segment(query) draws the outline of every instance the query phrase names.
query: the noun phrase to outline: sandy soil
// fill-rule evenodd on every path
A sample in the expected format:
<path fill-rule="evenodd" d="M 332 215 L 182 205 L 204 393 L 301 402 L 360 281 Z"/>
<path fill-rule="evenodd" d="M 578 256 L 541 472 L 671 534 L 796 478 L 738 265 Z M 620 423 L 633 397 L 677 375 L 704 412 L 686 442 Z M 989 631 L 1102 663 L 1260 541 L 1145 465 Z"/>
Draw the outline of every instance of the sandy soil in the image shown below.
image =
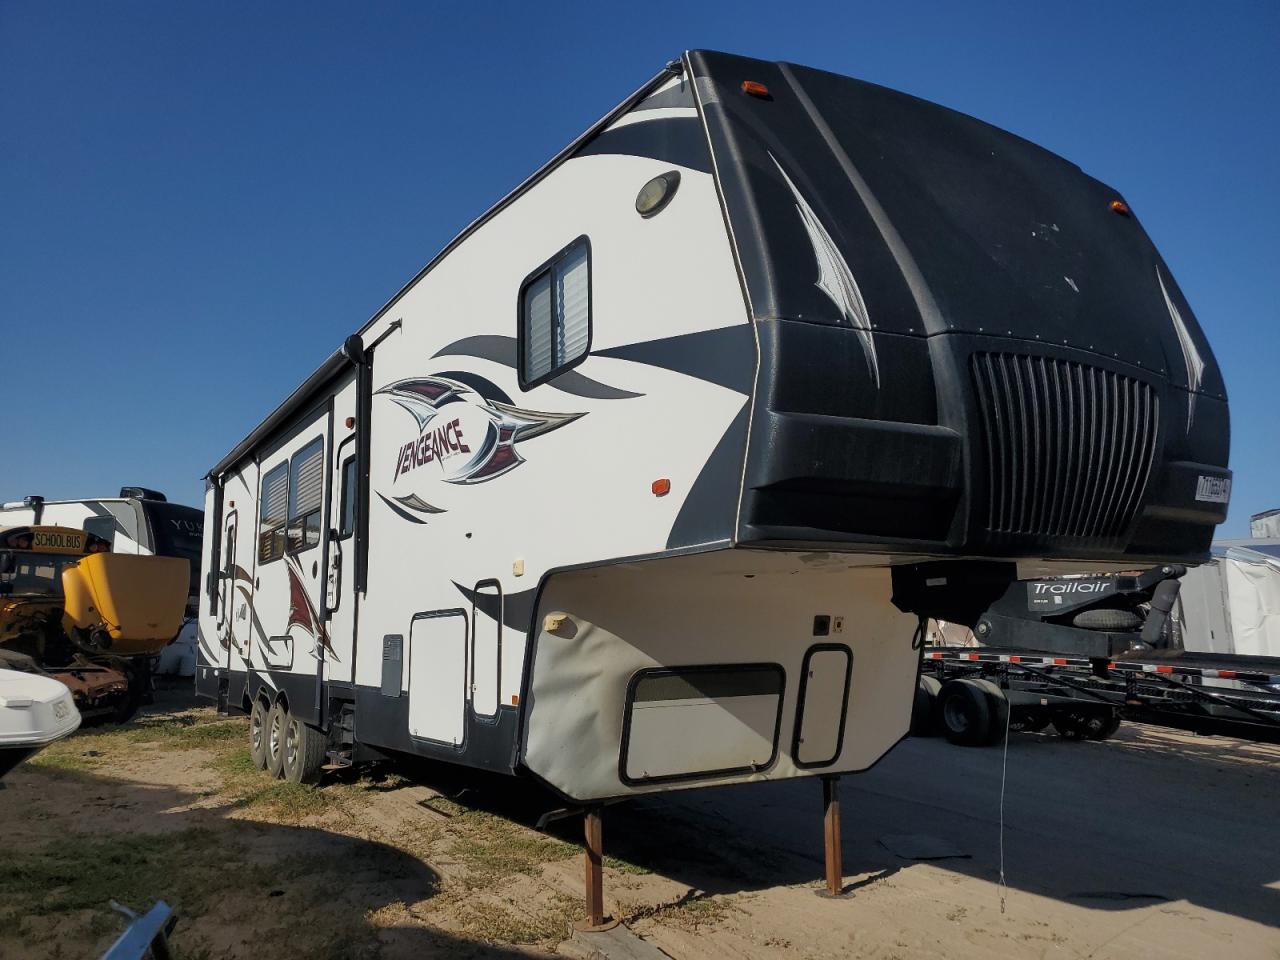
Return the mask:
<path fill-rule="evenodd" d="M 819 784 L 803 781 L 671 794 L 608 808 L 605 819 L 607 905 L 637 934 L 676 958 L 961 957 L 1280 957 L 1280 748 L 1125 725 L 1110 743 L 1068 743 L 1049 735 L 1015 734 L 1010 742 L 1004 837 L 1007 892 L 998 886 L 1000 750 L 963 750 L 935 740 L 909 740 L 871 772 L 842 781 L 847 899 L 816 897 L 822 870 Z M 433 765 L 376 768 L 310 789 L 272 781 L 248 764 L 245 726 L 172 693 L 132 725 L 83 731 L 11 774 L 0 798 L 5 867 L 0 872 L 0 957 L 92 957 L 112 941 L 123 925 L 105 904 L 112 897 L 140 910 L 161 896 L 177 907 L 176 955 L 187 960 L 279 955 L 338 958 L 590 956 L 591 946 L 568 936 L 583 890 L 577 820 L 566 819 L 539 833 L 532 824 L 557 802 L 527 784 Z M 880 841 L 900 836 L 963 855 L 930 861 L 902 859 Z"/>
<path fill-rule="evenodd" d="M 1009 747 L 1004 839 L 1007 892 L 999 887 L 999 808 L 1001 751 L 961 749 L 937 740 L 909 740 L 871 772 L 843 780 L 844 858 L 851 898 L 835 902 L 814 897 L 821 837 L 819 789 L 813 782 L 792 782 L 687 794 L 658 814 L 702 826 L 703 848 L 735 849 L 746 876 L 736 880 L 697 864 L 691 870 L 704 892 L 724 907 L 722 919 L 692 931 L 656 918 L 635 923 L 635 929 L 675 957 L 915 957 L 1280 958 L 1280 831 L 1274 816 L 1280 801 L 1280 748 L 1126 724 L 1109 743 L 1069 743 L 1050 735 L 1014 734 Z M 880 840 L 904 834 L 947 845 L 966 856 L 923 862 L 896 857 Z M 753 855 L 773 860 L 768 870 L 750 870 Z M 681 876 L 669 863 L 664 872 Z"/>

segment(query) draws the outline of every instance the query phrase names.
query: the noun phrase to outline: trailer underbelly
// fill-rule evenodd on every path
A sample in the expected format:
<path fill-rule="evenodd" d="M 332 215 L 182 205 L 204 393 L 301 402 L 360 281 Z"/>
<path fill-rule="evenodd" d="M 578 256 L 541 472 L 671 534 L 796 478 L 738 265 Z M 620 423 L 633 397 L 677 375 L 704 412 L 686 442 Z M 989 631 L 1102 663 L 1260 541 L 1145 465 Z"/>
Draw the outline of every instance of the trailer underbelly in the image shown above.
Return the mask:
<path fill-rule="evenodd" d="M 521 765 L 567 797 L 584 802 L 685 787 L 853 772 L 869 768 L 906 734 L 919 655 L 912 642 L 917 620 L 891 606 L 889 571 L 847 556 L 734 550 L 555 574 L 545 585 L 535 617 L 520 754 Z"/>

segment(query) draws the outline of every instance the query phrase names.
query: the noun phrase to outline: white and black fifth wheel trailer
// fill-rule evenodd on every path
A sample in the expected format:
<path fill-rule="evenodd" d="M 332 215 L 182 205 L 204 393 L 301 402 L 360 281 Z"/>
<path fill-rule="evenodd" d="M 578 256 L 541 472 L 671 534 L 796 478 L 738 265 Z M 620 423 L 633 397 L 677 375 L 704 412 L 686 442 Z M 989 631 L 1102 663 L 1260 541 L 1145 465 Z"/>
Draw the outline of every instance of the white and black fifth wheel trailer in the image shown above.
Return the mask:
<path fill-rule="evenodd" d="M 407 753 L 536 778 L 574 804 L 589 805 L 659 790 L 804 776 L 831 778 L 869 768 L 907 734 L 931 583 L 997 580 L 1201 559 L 1227 507 L 1227 408 L 1221 376 L 1191 309 L 1133 213 L 1115 191 L 1035 145 L 969 117 L 868 83 L 794 66 L 694 51 L 668 66 L 463 232 L 208 473 L 198 688 L 227 709 L 250 711 L 257 758 L 294 778 L 312 777 L 319 763 Z"/>

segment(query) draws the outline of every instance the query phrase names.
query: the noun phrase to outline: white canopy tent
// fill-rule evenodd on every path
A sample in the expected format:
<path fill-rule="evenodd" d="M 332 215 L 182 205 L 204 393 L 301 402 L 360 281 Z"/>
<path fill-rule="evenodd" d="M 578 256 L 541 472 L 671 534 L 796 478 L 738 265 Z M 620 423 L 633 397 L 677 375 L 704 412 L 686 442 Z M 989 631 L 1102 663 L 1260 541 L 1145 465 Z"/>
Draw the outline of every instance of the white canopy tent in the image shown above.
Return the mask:
<path fill-rule="evenodd" d="M 1280 536 L 1262 539 L 1220 541 L 1213 545 L 1211 561 L 1188 572 L 1182 579 L 1179 616 L 1184 647 L 1189 651 L 1254 656 L 1280 657 Z"/>

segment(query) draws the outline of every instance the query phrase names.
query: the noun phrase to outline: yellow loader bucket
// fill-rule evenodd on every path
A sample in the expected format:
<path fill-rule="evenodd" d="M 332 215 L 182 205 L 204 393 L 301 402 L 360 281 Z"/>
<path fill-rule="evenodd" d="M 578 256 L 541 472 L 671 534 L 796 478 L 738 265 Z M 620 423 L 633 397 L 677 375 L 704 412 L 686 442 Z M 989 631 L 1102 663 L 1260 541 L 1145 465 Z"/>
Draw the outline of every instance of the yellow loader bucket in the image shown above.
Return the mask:
<path fill-rule="evenodd" d="M 89 555 L 63 571 L 64 607 L 63 626 L 69 637 L 88 637 L 92 648 L 123 656 L 157 653 L 176 635 L 183 622 L 189 585 L 189 562 L 183 558 L 104 553 Z"/>

